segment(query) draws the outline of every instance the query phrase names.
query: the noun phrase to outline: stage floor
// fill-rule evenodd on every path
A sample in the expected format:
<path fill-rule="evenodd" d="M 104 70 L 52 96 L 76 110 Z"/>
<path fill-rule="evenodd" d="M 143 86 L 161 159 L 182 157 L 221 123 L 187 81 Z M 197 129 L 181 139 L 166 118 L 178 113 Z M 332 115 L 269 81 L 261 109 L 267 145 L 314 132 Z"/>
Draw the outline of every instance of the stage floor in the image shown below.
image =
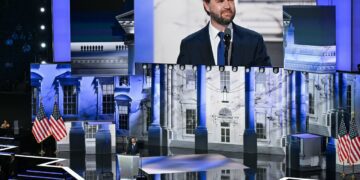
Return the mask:
<path fill-rule="evenodd" d="M 175 173 L 192 172 L 196 172 L 212 170 L 218 169 L 231 170 L 239 170 L 243 171 L 247 167 L 242 164 L 224 156 L 219 154 L 194 154 L 190 155 L 183 155 L 167 156 L 147 157 L 141 158 L 141 163 L 140 167 L 145 173 L 150 174 L 162 174 Z"/>
<path fill-rule="evenodd" d="M 267 155 L 256 155 L 255 159 L 247 156 L 244 158 L 242 153 L 237 153 L 214 151 L 209 152 L 209 154 L 194 154 L 194 150 L 190 149 L 178 149 L 170 148 L 169 154 L 162 156 L 154 156 L 144 153 L 146 157 L 142 157 L 142 167 L 135 168 L 137 174 L 143 174 L 150 179 L 179 180 L 188 179 L 193 180 L 202 179 L 225 179 L 234 180 L 251 178 L 262 179 L 280 179 L 287 176 L 315 179 L 328 179 L 327 171 L 314 171 L 306 173 L 288 172 L 285 156 Z M 60 162 L 60 166 L 64 167 L 68 166 L 73 171 L 85 179 L 121 179 L 121 173 L 119 170 L 118 154 L 112 154 L 100 155 L 71 152 L 58 152 L 55 158 L 67 159 Z M 41 159 L 49 159 L 54 160 L 54 158 L 38 157 L 31 158 L 26 155 L 17 154 L 18 161 L 28 160 L 20 164 L 25 165 L 29 165 L 33 164 L 36 171 L 44 171 L 43 167 L 35 166 L 45 163 Z M 335 179 L 341 179 L 339 172 L 329 177 L 335 177 Z M 2 156 L 8 159 L 9 153 Z M 10 148 L 3 145 L 0 149 Z M 356 178 L 360 178 L 360 174 L 355 174 Z M 249 165 L 249 161 L 255 163 Z M 242 164 L 246 164 L 249 168 Z M 31 170 L 35 172 L 33 168 Z M 143 171 L 138 171 L 140 169 Z"/>

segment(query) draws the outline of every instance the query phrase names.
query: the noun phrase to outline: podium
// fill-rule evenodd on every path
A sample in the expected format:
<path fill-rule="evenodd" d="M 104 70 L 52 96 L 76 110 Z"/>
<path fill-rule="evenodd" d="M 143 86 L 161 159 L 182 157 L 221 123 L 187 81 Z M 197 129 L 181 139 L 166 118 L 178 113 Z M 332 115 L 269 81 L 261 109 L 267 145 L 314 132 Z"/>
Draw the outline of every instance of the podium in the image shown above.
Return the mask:
<path fill-rule="evenodd" d="M 289 166 L 290 169 L 301 171 L 308 171 L 321 170 L 321 166 L 323 159 L 321 152 L 322 152 L 321 146 L 322 142 L 322 136 L 311 134 L 295 134 L 293 135 L 289 135 L 288 138 L 289 145 L 287 148 L 287 159 Z"/>
<path fill-rule="evenodd" d="M 140 164 L 140 156 L 122 155 L 117 155 L 117 159 L 119 166 L 118 166 L 120 174 L 120 178 L 123 179 L 136 179 L 134 178 L 138 175 Z"/>

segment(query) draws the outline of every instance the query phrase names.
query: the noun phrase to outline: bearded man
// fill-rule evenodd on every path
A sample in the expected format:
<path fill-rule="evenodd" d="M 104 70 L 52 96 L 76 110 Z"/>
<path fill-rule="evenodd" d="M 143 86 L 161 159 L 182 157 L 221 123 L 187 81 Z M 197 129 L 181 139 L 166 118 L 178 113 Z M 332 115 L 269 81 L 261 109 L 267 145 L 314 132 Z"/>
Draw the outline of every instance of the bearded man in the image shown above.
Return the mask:
<path fill-rule="evenodd" d="M 177 60 L 177 64 L 204 65 L 215 65 L 224 66 L 228 65 L 235 66 L 244 66 L 248 67 L 259 66 L 271 66 L 270 58 L 267 53 L 265 44 L 261 35 L 256 32 L 237 25 L 233 22 L 236 12 L 234 0 L 203 0 L 203 8 L 210 17 L 210 22 L 202 29 L 188 36 L 181 41 L 180 52 Z M 229 58 L 225 60 L 224 55 L 224 48 L 225 44 L 224 37 L 224 32 L 226 28 L 229 33 L 229 29 L 231 37 L 229 52 Z"/>

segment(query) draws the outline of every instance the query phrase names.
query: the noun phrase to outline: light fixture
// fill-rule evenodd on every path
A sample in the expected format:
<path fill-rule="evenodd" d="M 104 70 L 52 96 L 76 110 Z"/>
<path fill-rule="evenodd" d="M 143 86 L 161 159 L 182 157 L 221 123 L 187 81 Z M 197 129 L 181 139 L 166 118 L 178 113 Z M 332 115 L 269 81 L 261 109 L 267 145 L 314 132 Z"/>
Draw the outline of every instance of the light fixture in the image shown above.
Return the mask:
<path fill-rule="evenodd" d="M 273 73 L 276 74 L 280 73 L 279 72 L 279 68 L 278 67 L 274 67 L 273 69 Z"/>
<path fill-rule="evenodd" d="M 45 8 L 44 7 L 40 7 L 40 12 L 43 13 L 45 12 Z"/>
<path fill-rule="evenodd" d="M 192 68 L 194 72 L 195 71 L 197 70 L 197 66 L 195 65 L 194 64 Z"/>
<path fill-rule="evenodd" d="M 265 72 L 265 68 L 263 67 L 259 67 L 259 71 L 260 73 L 264 73 Z"/>
<path fill-rule="evenodd" d="M 238 71 L 238 67 L 237 66 L 233 66 L 232 69 L 233 72 L 237 72 Z"/>
<path fill-rule="evenodd" d="M 185 70 L 185 65 L 180 65 L 180 70 Z"/>
<path fill-rule="evenodd" d="M 41 64 L 47 64 L 47 63 L 44 59 L 43 61 L 42 59 Z"/>
<path fill-rule="evenodd" d="M 206 71 L 208 72 L 212 70 L 212 66 L 206 66 Z"/>
<path fill-rule="evenodd" d="M 40 25 L 40 29 L 43 30 L 45 30 L 45 25 Z"/>
<path fill-rule="evenodd" d="M 250 67 L 246 67 L 245 70 L 246 73 L 249 73 L 251 69 Z"/>
<path fill-rule="evenodd" d="M 171 70 L 175 67 L 171 64 L 169 65 L 168 66 L 168 70 Z"/>
<path fill-rule="evenodd" d="M 226 85 L 225 85 L 222 90 L 223 99 L 222 102 L 224 103 L 228 103 L 229 102 L 227 98 L 228 92 Z"/>
<path fill-rule="evenodd" d="M 222 72 L 225 70 L 225 66 L 219 66 L 219 71 Z"/>
<path fill-rule="evenodd" d="M 148 65 L 146 64 L 142 64 L 142 67 L 145 71 L 148 67 Z"/>
<path fill-rule="evenodd" d="M 46 43 L 43 42 L 40 44 L 41 48 L 46 48 Z"/>

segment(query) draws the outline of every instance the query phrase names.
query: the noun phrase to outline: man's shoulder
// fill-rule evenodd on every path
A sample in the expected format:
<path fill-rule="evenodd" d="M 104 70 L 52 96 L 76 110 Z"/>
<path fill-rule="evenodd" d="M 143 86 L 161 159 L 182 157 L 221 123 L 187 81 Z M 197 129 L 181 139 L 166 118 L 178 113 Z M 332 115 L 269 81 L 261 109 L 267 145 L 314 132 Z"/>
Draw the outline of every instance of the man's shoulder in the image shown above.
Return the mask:
<path fill-rule="evenodd" d="M 236 33 L 241 33 L 239 34 L 244 35 L 250 37 L 258 38 L 262 38 L 262 35 L 259 33 L 255 31 L 245 28 L 234 23 L 233 24 L 233 28 Z"/>
<path fill-rule="evenodd" d="M 207 31 L 208 26 L 205 26 L 205 27 L 189 35 L 182 40 L 184 42 L 190 42 L 197 41 L 202 38 L 204 37 L 204 35 L 208 34 L 208 29 Z"/>

